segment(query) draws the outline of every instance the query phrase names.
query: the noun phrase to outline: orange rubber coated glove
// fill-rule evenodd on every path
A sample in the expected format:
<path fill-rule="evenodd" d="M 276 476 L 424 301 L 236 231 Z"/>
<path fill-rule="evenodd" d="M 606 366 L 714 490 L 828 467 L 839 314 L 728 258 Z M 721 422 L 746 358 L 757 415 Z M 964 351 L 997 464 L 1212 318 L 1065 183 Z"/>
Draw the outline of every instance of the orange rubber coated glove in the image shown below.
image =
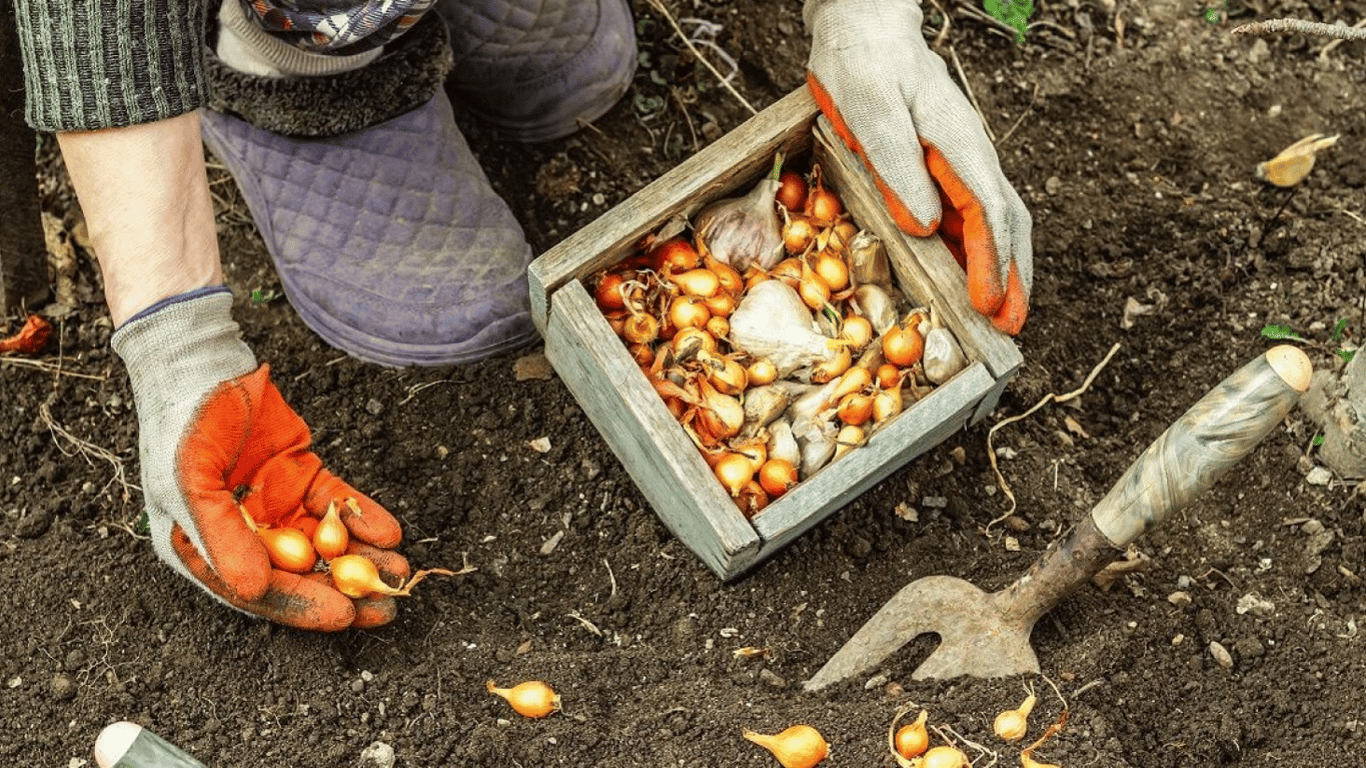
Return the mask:
<path fill-rule="evenodd" d="M 1032 283 L 1032 219 L 1021 198 L 1003 175 L 997 155 L 970 102 L 949 77 L 944 60 L 930 51 L 921 32 L 922 16 L 917 0 L 807 0 L 803 15 L 812 38 L 807 80 L 816 102 L 843 140 L 865 161 L 901 229 L 923 238 L 937 231 L 966 271 L 969 294 L 974 307 L 1002 331 L 1014 335 L 1020 331 L 1027 317 Z"/>
<path fill-rule="evenodd" d="M 239 501 L 258 524 L 277 524 L 299 513 L 320 518 L 334 500 L 353 539 L 348 551 L 368 556 L 391 583 L 409 577 L 409 563 L 393 549 L 401 539 L 401 527 L 389 512 L 323 468 L 321 460 L 310 449 L 310 430 L 285 402 L 270 379 L 268 365 L 257 366 L 253 354 L 238 338 L 238 326 L 230 317 L 231 295 L 224 287 L 191 292 L 140 314 L 115 331 L 112 344 L 129 369 L 139 418 L 143 489 L 154 548 L 164 561 L 222 601 L 245 612 L 298 628 L 325 631 L 379 626 L 393 620 L 397 609 L 392 597 L 352 600 L 333 588 L 325 571 L 299 575 L 272 568 L 264 545 L 242 517 Z M 355 497 L 362 514 L 353 514 L 343 502 Z"/>

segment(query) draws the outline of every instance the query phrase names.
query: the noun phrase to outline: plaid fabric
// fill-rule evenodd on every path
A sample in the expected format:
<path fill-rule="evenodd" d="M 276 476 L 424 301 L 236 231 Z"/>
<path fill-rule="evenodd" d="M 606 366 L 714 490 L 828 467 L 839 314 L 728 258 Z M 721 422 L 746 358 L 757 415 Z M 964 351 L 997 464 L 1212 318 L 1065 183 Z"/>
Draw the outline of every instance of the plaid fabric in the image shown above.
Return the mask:
<path fill-rule="evenodd" d="M 404 33 L 435 4 L 435 0 L 223 0 L 227 2 L 241 2 L 249 17 L 255 19 L 264 30 L 298 47 L 311 52 L 344 55 L 356 54 L 382 46 Z"/>

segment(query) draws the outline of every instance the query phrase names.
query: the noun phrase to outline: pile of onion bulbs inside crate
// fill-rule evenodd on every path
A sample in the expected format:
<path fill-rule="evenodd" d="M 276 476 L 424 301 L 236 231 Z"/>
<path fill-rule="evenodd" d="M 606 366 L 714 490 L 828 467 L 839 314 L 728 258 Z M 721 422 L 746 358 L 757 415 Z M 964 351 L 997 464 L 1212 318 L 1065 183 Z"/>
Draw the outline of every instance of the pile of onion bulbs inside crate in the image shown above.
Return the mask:
<path fill-rule="evenodd" d="M 678 218 L 644 239 L 631 255 L 589 280 L 598 307 L 746 518 L 752 518 L 773 500 L 826 465 L 865 443 L 874 431 L 967 365 L 961 347 L 929 309 L 913 307 L 894 284 L 883 242 L 851 219 L 837 193 L 823 185 L 819 164 L 805 174 L 783 168 L 780 154 L 770 175 L 743 197 L 722 200 L 706 207 L 689 223 Z"/>

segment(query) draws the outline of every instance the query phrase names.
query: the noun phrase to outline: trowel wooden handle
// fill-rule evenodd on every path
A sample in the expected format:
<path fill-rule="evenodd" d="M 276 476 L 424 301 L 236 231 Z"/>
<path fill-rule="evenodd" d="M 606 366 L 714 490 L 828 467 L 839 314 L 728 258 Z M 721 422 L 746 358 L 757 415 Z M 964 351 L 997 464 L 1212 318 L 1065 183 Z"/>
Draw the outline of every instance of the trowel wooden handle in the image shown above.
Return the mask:
<path fill-rule="evenodd" d="M 1235 463 L 1252 451 L 1264 436 L 1286 416 L 1309 385 L 1312 367 L 1306 355 L 1296 347 L 1282 344 L 1269 350 L 1225 379 L 1170 426 L 1133 464 L 1102 501 L 1092 509 L 1091 519 L 1097 529 L 1116 549 L 1121 549 L 1215 484 Z"/>

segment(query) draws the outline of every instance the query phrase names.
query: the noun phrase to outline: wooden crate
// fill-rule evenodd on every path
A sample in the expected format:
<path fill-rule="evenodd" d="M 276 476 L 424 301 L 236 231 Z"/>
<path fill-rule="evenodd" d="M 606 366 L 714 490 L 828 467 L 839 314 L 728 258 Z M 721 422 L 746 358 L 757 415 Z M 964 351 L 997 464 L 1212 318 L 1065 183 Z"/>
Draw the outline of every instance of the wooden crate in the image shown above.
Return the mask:
<path fill-rule="evenodd" d="M 990 412 L 1022 359 L 1013 342 L 972 309 L 963 272 L 939 238 L 906 238 L 896 227 L 862 163 L 836 137 L 804 86 L 763 111 L 535 260 L 530 268 L 532 315 L 545 340 L 548 359 L 667 527 L 723 580 L 740 575 L 911 460 Z M 628 255 L 639 240 L 679 213 L 690 219 L 708 202 L 746 192 L 768 171 L 779 148 L 790 158 L 809 157 L 821 164 L 827 185 L 838 192 L 858 223 L 883 237 L 900 287 L 922 305 L 932 302 L 967 354 L 971 365 L 875 432 L 868 442 L 802 482 L 747 522 L 604 319 L 583 281 Z"/>

